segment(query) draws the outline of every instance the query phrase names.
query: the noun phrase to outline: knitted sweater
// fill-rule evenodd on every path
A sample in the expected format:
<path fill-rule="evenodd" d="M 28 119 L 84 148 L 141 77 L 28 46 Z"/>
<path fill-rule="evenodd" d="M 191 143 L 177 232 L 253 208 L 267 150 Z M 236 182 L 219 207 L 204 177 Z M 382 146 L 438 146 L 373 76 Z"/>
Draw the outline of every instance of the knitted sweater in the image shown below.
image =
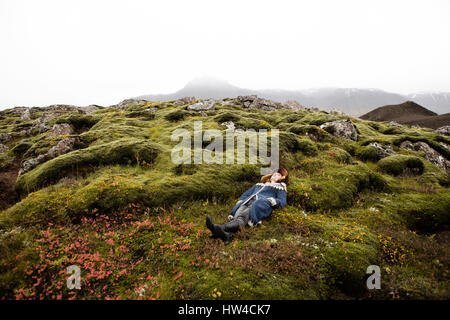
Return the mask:
<path fill-rule="evenodd" d="M 241 195 L 240 199 L 230 212 L 230 216 L 234 216 L 238 208 L 243 204 L 244 204 L 253 197 L 257 198 L 252 204 L 250 211 L 250 218 L 249 225 L 252 226 L 261 223 L 262 220 L 268 217 L 272 213 L 273 209 L 286 206 L 287 192 L 285 183 L 275 183 L 268 182 L 264 183 L 258 183 L 246 191 Z"/>

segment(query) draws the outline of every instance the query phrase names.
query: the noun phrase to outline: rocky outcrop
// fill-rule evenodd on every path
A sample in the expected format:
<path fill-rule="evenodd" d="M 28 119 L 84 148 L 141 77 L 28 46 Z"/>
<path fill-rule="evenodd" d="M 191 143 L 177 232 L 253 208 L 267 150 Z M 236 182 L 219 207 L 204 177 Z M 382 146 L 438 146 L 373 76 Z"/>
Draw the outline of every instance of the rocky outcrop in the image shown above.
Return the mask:
<path fill-rule="evenodd" d="M 447 136 L 450 136 L 450 126 L 448 125 L 446 126 L 444 126 L 439 128 L 434 131 L 434 133 Z"/>
<path fill-rule="evenodd" d="M 24 112 L 21 115 L 21 120 L 23 121 L 27 121 L 31 120 L 31 113 L 29 108 L 26 108 Z"/>
<path fill-rule="evenodd" d="M 302 111 L 307 109 L 302 105 L 296 101 L 294 100 L 288 100 L 290 101 L 286 101 L 283 105 L 285 108 L 290 109 L 296 111 Z"/>
<path fill-rule="evenodd" d="M 444 170 L 449 171 L 450 169 L 450 162 L 446 159 L 438 152 L 432 148 L 426 143 L 421 141 L 415 142 L 414 143 L 408 140 L 404 140 L 400 145 L 400 148 L 416 151 L 423 151 L 426 159 L 435 165 Z"/>
<path fill-rule="evenodd" d="M 187 108 L 187 110 L 196 111 L 205 111 L 212 110 L 214 109 L 215 101 L 216 100 L 210 99 L 206 99 L 208 100 L 203 100 L 194 104 L 189 105 Z"/>
<path fill-rule="evenodd" d="M 127 100 L 124 100 L 118 104 L 110 106 L 110 107 L 114 107 L 122 110 L 127 108 L 128 106 L 133 105 L 141 106 L 145 106 L 148 102 L 147 100 L 129 99 L 125 99 Z"/>
<path fill-rule="evenodd" d="M 402 128 L 404 126 L 394 121 L 390 121 L 388 124 L 391 126 Z"/>
<path fill-rule="evenodd" d="M 245 108 L 254 108 L 267 111 L 275 111 L 275 110 L 283 108 L 283 106 L 281 103 L 275 102 L 271 100 L 259 98 L 255 95 L 251 95 L 249 96 L 239 96 L 236 98 L 236 102 L 240 104 Z"/>
<path fill-rule="evenodd" d="M 71 105 L 61 104 L 54 104 L 56 105 L 51 105 L 46 107 L 46 110 L 49 111 L 55 111 L 72 112 L 78 112 L 78 109 L 79 107 Z"/>
<path fill-rule="evenodd" d="M 339 138 L 343 139 L 347 139 L 356 141 L 358 136 L 356 128 L 350 119 L 347 119 L 343 120 L 338 120 L 330 122 L 327 122 L 319 126 L 321 128 Z"/>
<path fill-rule="evenodd" d="M 177 106 L 180 106 L 188 104 L 195 102 L 195 97 L 185 97 L 181 98 L 177 100 L 176 100 L 174 104 Z"/>
<path fill-rule="evenodd" d="M 330 111 L 329 114 L 336 115 L 344 115 L 346 114 L 342 111 L 338 109 L 333 107 Z"/>
<path fill-rule="evenodd" d="M 378 158 L 379 159 L 385 158 L 386 157 L 390 155 L 396 154 L 397 153 L 393 150 L 391 145 L 385 146 L 382 145 L 376 142 L 373 142 L 368 145 L 371 146 L 375 148 Z"/>
<path fill-rule="evenodd" d="M 54 118 L 60 115 L 59 113 L 45 113 L 39 118 L 35 121 L 31 127 L 26 130 L 23 132 L 27 135 L 31 135 L 34 130 L 37 130 L 38 135 L 39 134 L 45 132 L 51 129 L 51 128 L 47 123 L 50 119 Z"/>
<path fill-rule="evenodd" d="M 0 143 L 4 143 L 3 144 L 8 142 L 12 140 L 13 138 L 13 136 L 11 134 L 7 133 L 0 133 Z"/>
<path fill-rule="evenodd" d="M 85 114 L 89 114 L 96 111 L 100 109 L 100 107 L 96 105 L 88 105 L 90 106 L 78 107 L 77 108 L 78 112 Z"/>
<path fill-rule="evenodd" d="M 443 142 L 439 142 L 440 145 L 449 150 L 450 150 L 450 145 L 446 143 Z"/>
<path fill-rule="evenodd" d="M 53 125 L 51 133 L 50 132 L 49 137 L 54 137 L 64 135 L 70 135 L 74 133 L 75 131 L 74 127 L 71 125 L 67 123 L 63 123 L 61 124 L 57 124 Z"/>
<path fill-rule="evenodd" d="M 61 155 L 69 152 L 73 150 L 76 144 L 79 143 L 78 138 L 67 138 L 60 140 L 57 144 L 47 151 L 47 153 L 40 155 L 35 158 L 23 161 L 20 168 L 18 176 L 19 176 L 31 170 L 38 165 L 42 163 L 57 157 Z"/>
<path fill-rule="evenodd" d="M 1 143 L 0 144 L 0 154 L 3 153 L 7 152 L 9 149 L 8 147 Z"/>
<path fill-rule="evenodd" d="M 221 125 L 226 127 L 228 129 L 235 129 L 235 125 L 233 121 L 229 121 L 221 123 Z"/>

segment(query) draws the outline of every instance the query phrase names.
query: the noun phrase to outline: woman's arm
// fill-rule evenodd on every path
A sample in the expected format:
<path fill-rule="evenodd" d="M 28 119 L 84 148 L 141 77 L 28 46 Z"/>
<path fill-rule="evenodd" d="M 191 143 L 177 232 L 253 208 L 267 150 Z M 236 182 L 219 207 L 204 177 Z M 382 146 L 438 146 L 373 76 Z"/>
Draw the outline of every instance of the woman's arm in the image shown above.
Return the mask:
<path fill-rule="evenodd" d="M 267 199 L 271 202 L 272 206 L 277 208 L 286 206 L 287 198 L 287 192 L 281 190 L 277 190 L 276 193 L 276 198 L 271 197 Z"/>

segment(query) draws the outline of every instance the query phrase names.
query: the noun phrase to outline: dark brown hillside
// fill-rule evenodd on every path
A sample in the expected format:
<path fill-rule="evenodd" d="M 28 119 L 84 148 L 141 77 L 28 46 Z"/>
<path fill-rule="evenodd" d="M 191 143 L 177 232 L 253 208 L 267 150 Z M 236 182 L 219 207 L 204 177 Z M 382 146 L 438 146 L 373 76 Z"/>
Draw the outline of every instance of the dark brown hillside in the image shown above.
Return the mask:
<path fill-rule="evenodd" d="M 380 107 L 373 110 L 361 116 L 360 118 L 365 120 L 376 121 L 395 121 L 400 123 L 404 123 L 421 119 L 428 117 L 432 117 L 437 116 L 437 114 L 411 101 L 407 101 L 397 105 L 389 105 Z"/>
<path fill-rule="evenodd" d="M 443 126 L 450 125 L 450 113 L 445 113 L 447 114 L 438 115 L 436 116 L 426 117 L 414 120 L 402 122 L 402 123 L 410 125 L 417 125 L 421 127 L 436 129 Z"/>

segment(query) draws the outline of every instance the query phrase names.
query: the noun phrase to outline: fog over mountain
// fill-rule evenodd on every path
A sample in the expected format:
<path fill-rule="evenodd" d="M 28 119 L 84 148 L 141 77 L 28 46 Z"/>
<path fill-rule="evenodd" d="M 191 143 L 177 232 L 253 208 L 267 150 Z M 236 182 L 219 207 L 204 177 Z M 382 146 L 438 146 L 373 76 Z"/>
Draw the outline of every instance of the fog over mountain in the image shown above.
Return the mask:
<path fill-rule="evenodd" d="M 399 104 L 406 101 L 413 101 L 439 114 L 445 113 L 450 111 L 450 92 L 418 93 L 413 93 L 406 95 L 388 92 L 378 89 L 352 88 L 333 88 L 335 87 L 299 90 L 292 90 L 270 89 L 256 90 L 241 88 L 233 85 L 226 81 L 208 77 L 194 79 L 180 90 L 169 94 L 149 94 L 140 96 L 136 98 L 153 101 L 172 100 L 188 96 L 193 96 L 197 98 L 211 98 L 218 99 L 243 95 L 257 95 L 260 97 L 280 102 L 284 102 L 288 100 L 295 100 L 307 107 L 316 106 L 324 110 L 329 110 L 332 108 L 337 108 L 350 115 L 355 116 L 360 116 L 378 107 L 386 105 Z"/>

